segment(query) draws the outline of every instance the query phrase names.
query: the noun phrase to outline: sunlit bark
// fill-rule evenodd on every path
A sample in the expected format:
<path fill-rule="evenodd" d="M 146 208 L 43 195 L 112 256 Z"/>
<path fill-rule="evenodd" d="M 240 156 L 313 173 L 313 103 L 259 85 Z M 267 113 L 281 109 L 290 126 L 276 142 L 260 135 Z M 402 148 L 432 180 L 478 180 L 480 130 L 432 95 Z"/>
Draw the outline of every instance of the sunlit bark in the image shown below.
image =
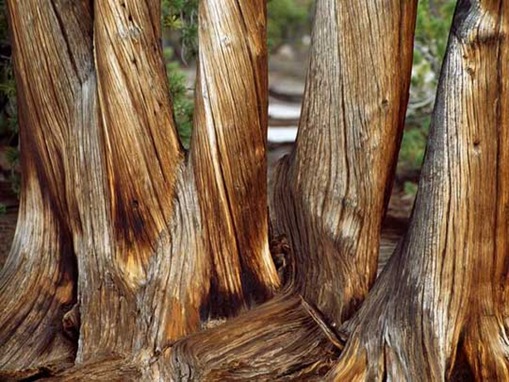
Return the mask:
<path fill-rule="evenodd" d="M 39 366 L 66 359 L 83 365 L 116 355 L 146 361 L 180 337 L 198 330 L 209 314 L 229 316 L 271 296 L 280 283 L 268 249 L 265 144 L 267 113 L 267 80 L 265 26 L 266 14 L 248 3 L 230 3 L 222 12 L 217 1 L 204 2 L 200 12 L 204 26 L 210 17 L 218 22 L 210 26 L 234 39 L 224 62 L 238 62 L 238 87 L 225 98 L 199 100 L 193 160 L 187 162 L 174 125 L 160 42 L 160 1 L 125 1 L 82 2 L 52 1 L 45 4 L 35 1 L 9 2 L 9 8 L 20 105 L 23 187 L 18 231 L 9 259 L 3 270 L 1 297 L 6 301 L 0 314 L 1 364 L 4 369 L 26 369 L 29 376 Z M 212 92 L 219 95 L 228 90 L 216 80 L 222 75 L 210 63 L 212 52 L 201 51 L 203 78 L 199 88 L 220 86 Z M 214 113 L 213 123 L 200 117 L 201 113 Z M 225 211 L 225 215 L 205 220 L 200 217 L 214 216 L 215 211 Z M 210 158 L 199 153 L 216 151 L 221 155 Z M 223 112 L 233 110 L 235 123 Z M 221 31 L 221 27 L 233 23 L 233 30 Z M 220 46 L 224 39 L 212 39 L 210 43 Z M 245 99 L 253 100 L 243 108 L 239 106 Z M 210 243 L 226 245 L 221 251 Z M 217 189 L 227 200 L 213 193 Z M 243 183 L 235 178 L 243 174 Z M 251 36 L 245 42 L 240 36 Z"/>
<path fill-rule="evenodd" d="M 434 111 L 427 153 L 419 186 L 419 191 L 409 231 L 359 312 L 345 329 L 352 336 L 333 375 L 337 381 L 362 379 L 427 380 L 466 379 L 502 381 L 509 379 L 508 342 L 505 323 L 507 314 L 504 302 L 507 290 L 509 180 L 507 166 L 509 123 L 508 115 L 509 99 L 507 80 L 509 43 L 507 39 L 509 16 L 509 4 L 503 1 L 460 1 L 456 10 Z"/>
<path fill-rule="evenodd" d="M 509 228 L 509 154 L 508 39 L 509 6 L 505 0 L 459 0 L 440 84 L 420 189 L 409 230 L 375 285 L 380 229 L 393 177 L 408 98 L 416 1 L 376 0 L 370 1 L 318 0 L 304 104 L 296 147 L 277 167 L 270 198 L 271 250 L 270 254 L 266 165 L 267 91 L 266 13 L 264 0 L 201 0 L 199 11 L 200 47 L 193 140 L 189 154 L 180 145 L 172 114 L 160 42 L 160 2 L 155 0 L 37 1 L 10 1 L 9 13 L 19 99 L 23 179 L 19 221 L 13 246 L 0 278 L 0 379 L 52 377 L 71 381 L 87 379 L 118 380 L 384 380 L 509 380 L 507 322 Z M 280 281 L 272 257 L 277 257 L 283 276 Z"/>
<path fill-rule="evenodd" d="M 276 190 L 271 202 L 275 235 L 287 235 L 292 251 L 288 269 L 294 288 L 324 313 L 332 326 L 338 324 L 351 315 L 363 300 L 376 276 L 381 222 L 392 184 L 408 98 L 417 1 L 371 1 L 367 3 L 335 0 L 318 0 L 306 89 L 296 146 L 292 154 L 281 163 L 274 180 Z"/>
<path fill-rule="evenodd" d="M 195 120 L 191 151 L 191 160 L 195 174 L 205 238 L 205 244 L 212 261 L 212 313 L 227 315 L 239 310 L 251 299 L 262 301 L 273 293 L 280 283 L 269 253 L 266 180 L 266 148 L 268 95 L 267 69 L 266 22 L 265 0 L 203 0 L 200 4 L 199 14 L 200 22 L 199 36 L 200 44 Z"/>
<path fill-rule="evenodd" d="M 271 210 L 276 247 L 288 247 L 280 253 L 286 263 L 285 278 L 289 280 L 282 295 L 215 330 L 209 331 L 181 340 L 166 354 L 172 374 L 185 370 L 185 378 L 248 380 L 321 380 L 331 366 L 334 355 L 340 352 L 343 343 L 336 327 L 361 303 L 376 275 L 381 221 L 392 179 L 409 87 L 413 30 L 416 8 L 416 2 L 382 1 L 371 2 L 369 6 L 332 0 L 318 1 L 306 94 L 296 150 L 280 164 L 274 180 L 276 191 L 271 201 Z M 378 44 L 365 44 L 368 34 L 386 37 Z M 239 332 L 245 333 L 236 344 L 225 334 Z M 313 356 L 297 350 L 304 343 L 311 347 Z M 361 68 L 358 63 L 371 57 L 378 59 Z M 355 29 L 350 25 L 355 14 L 356 18 Z M 288 337 L 288 327 L 292 327 L 293 335 Z M 288 303 L 302 300 L 302 305 Z M 310 335 L 318 342 L 311 344 Z M 267 358 L 264 366 L 260 360 Z"/>

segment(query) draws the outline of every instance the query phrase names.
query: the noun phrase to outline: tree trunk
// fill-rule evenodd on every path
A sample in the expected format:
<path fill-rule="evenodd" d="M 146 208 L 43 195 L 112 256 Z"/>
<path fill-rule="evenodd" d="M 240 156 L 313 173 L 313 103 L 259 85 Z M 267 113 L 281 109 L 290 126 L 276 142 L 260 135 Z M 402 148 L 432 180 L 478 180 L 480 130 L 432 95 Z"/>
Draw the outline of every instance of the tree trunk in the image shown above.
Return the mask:
<path fill-rule="evenodd" d="M 286 235 L 292 249 L 288 275 L 294 288 L 322 312 L 333 327 L 347 319 L 361 304 L 376 276 L 382 218 L 389 198 L 403 127 L 409 91 L 414 27 L 417 1 L 370 1 L 368 6 L 363 3 L 332 0 L 322 0 L 317 3 L 310 62 L 303 107 L 295 150 L 281 162 L 274 179 L 275 191 L 271 201 L 272 221 L 275 235 Z"/>
<path fill-rule="evenodd" d="M 509 145 L 509 96 L 507 83 L 509 43 L 507 39 L 509 11 L 509 4 L 503 1 L 458 1 L 434 110 L 428 148 L 420 181 L 418 194 L 408 233 L 375 285 L 367 301 L 345 329 L 351 338 L 332 374 L 336 381 L 353 380 L 467 380 L 500 381 L 509 380 L 506 296 L 507 292 L 509 220 L 509 174 L 507 165 Z"/>
<path fill-rule="evenodd" d="M 340 380 L 443 380 L 447 379 L 508 380 L 506 310 L 509 245 L 509 161 L 507 36 L 509 5 L 503 0 L 459 0 L 439 89 L 424 169 L 409 231 L 370 292 L 376 276 L 381 223 L 389 196 L 403 127 L 409 89 L 416 1 L 378 0 L 363 3 L 340 0 L 318 0 L 309 69 L 297 143 L 291 154 L 280 162 L 272 180 L 274 193 L 267 197 L 266 172 L 267 87 L 266 13 L 264 0 L 201 0 L 199 11 L 200 46 L 193 139 L 190 151 L 185 153 L 176 134 L 160 46 L 160 2 L 155 0 L 8 1 L 20 110 L 23 181 L 19 221 L 13 246 L 0 280 L 0 379 L 52 377 L 62 380 Z M 272 256 L 280 267 L 280 281 Z M 268 206 L 271 226 L 270 252 Z"/>
<path fill-rule="evenodd" d="M 229 316 L 271 296 L 280 283 L 268 249 L 268 226 L 265 186 L 265 142 L 267 113 L 265 25 L 265 13 L 255 12 L 255 5 L 220 4 L 212 1 L 202 3 L 201 18 L 236 41 L 217 39 L 210 43 L 229 49 L 227 59 L 237 63 L 237 88 L 230 86 L 231 98 L 212 99 L 212 95 L 223 94 L 216 68 L 208 63 L 214 52 L 201 51 L 201 88 L 214 93 L 199 98 L 192 158 L 188 161 L 176 135 L 160 46 L 160 1 L 111 1 L 84 2 L 54 1 L 44 5 L 35 0 L 8 3 L 20 104 L 23 181 L 20 221 L 12 251 L 2 274 L 2 298 L 6 300 L 0 319 L 2 350 L 0 360 L 1 368 L 32 368 L 65 358 L 81 363 L 114 356 L 136 356 L 147 359 L 178 338 L 197 330 L 210 315 Z M 243 98 L 252 100 L 243 108 L 235 107 L 235 121 L 222 116 L 224 110 L 233 110 L 232 101 L 239 103 Z M 222 31 L 213 18 L 235 23 L 232 30 Z M 64 329 L 80 337 L 64 339 Z M 24 349 L 34 343 L 30 353 Z M 34 339 L 34 331 L 42 336 Z M 251 36 L 246 42 L 240 37 Z"/>

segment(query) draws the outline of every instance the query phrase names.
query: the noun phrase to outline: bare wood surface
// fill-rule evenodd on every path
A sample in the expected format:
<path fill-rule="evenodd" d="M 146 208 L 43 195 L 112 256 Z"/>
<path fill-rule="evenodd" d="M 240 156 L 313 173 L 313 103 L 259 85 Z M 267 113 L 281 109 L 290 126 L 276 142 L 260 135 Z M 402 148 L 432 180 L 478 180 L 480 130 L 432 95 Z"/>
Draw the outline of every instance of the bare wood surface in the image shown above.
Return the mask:
<path fill-rule="evenodd" d="M 414 212 L 407 235 L 370 293 L 370 297 L 345 329 L 351 334 L 351 339 L 332 376 L 336 381 L 387 378 L 393 380 L 479 380 L 501 381 L 509 379 L 509 370 L 504 298 L 507 290 L 507 246 L 509 235 L 507 219 L 509 177 L 505 163 L 509 143 L 507 111 L 509 96 L 507 91 L 509 6 L 505 1 L 459 1 L 454 19 L 434 112 L 428 146 Z"/>
<path fill-rule="evenodd" d="M 329 330 L 319 314 L 300 297 L 288 294 L 282 294 L 259 307 L 224 324 L 185 339 L 166 351 L 165 357 L 160 360 L 167 369 L 165 374 L 174 376 L 178 380 L 227 381 L 246 381 L 250 380 L 263 381 L 295 380 L 320 381 L 330 368 L 340 351 L 341 344 L 334 333 Z"/>
<path fill-rule="evenodd" d="M 413 31 L 416 14 L 416 1 L 375 1 L 365 4 L 331 0 L 317 1 L 310 64 L 303 107 L 295 150 L 280 166 L 274 180 L 275 191 L 270 203 L 275 235 L 287 235 L 292 247 L 291 278 L 297 290 L 324 313 L 332 324 L 339 324 L 353 313 L 364 298 L 376 276 L 381 222 L 392 182 L 408 98 L 412 52 Z"/>
<path fill-rule="evenodd" d="M 380 229 L 388 198 L 407 101 L 416 1 L 376 0 L 363 4 L 341 0 L 318 0 L 311 61 L 296 149 L 280 163 L 273 179 L 275 190 L 271 200 L 272 252 L 286 287 L 277 293 L 280 280 L 269 250 L 266 174 L 267 87 L 264 0 L 202 0 L 200 7 L 200 57 L 194 138 L 190 154 L 184 153 L 177 139 L 161 56 L 158 1 L 9 1 L 20 107 L 23 184 L 19 223 L 12 249 L 0 276 L 0 334 L 0 378 L 48 378 L 56 380 L 395 380 L 509 380 L 507 337 L 507 275 L 509 194 L 507 92 L 509 6 L 505 0 L 459 0 L 442 76 L 425 165 L 410 228 L 362 304 L 376 276 Z"/>
<path fill-rule="evenodd" d="M 152 263 L 157 262 L 158 248 L 161 241 L 168 242 L 171 233 L 170 220 L 173 214 L 177 171 L 184 158 L 173 120 L 164 65 L 161 60 L 162 48 L 160 44 L 160 1 L 101 1 L 94 4 L 93 34 L 94 52 L 88 58 L 94 61 L 96 84 L 90 97 L 96 97 L 94 109 L 84 115 L 95 115 L 96 120 L 90 120 L 91 128 L 80 134 L 79 146 L 88 141 L 87 151 L 96 155 L 79 163 L 88 184 L 92 185 L 87 193 L 83 193 L 79 205 L 93 204 L 96 208 L 83 211 L 81 218 L 90 233 L 82 238 L 76 238 L 80 275 L 80 289 L 79 298 L 81 315 L 80 344 L 77 360 L 82 363 L 108 354 L 129 354 L 147 342 L 153 342 L 156 335 L 141 335 L 137 328 L 148 326 L 143 322 L 139 300 L 146 292 L 143 286 L 154 276 L 150 274 Z M 187 326 L 183 324 L 170 333 L 166 332 L 159 337 L 180 336 Z M 173 317 L 178 323 L 185 312 L 175 310 Z M 103 323 L 100 327 L 93 322 L 97 319 Z M 92 243 L 82 240 L 94 238 Z"/>
<path fill-rule="evenodd" d="M 280 283 L 270 256 L 268 241 L 267 197 L 266 186 L 266 147 L 268 95 L 267 91 L 266 13 L 264 0 L 205 0 L 200 3 L 200 40 L 199 67 L 194 128 L 191 153 L 204 229 L 206 249 L 212 259 L 212 291 L 216 296 L 210 308 L 220 314 L 230 314 L 253 298 L 263 300 L 271 295 Z"/>
<path fill-rule="evenodd" d="M 122 255 L 127 274 L 143 273 L 151 251 L 140 246 L 149 246 L 164 228 L 171 213 L 177 164 L 182 158 L 181 148 L 173 119 L 165 70 L 161 57 L 162 49 L 160 42 L 160 1 L 107 1 L 95 1 L 94 34 L 94 53 L 97 73 L 99 101 L 110 197 L 112 226 L 117 246 L 121 246 L 116 251 Z"/>
<path fill-rule="evenodd" d="M 74 257 L 70 225 L 74 225 L 75 205 L 65 197 L 70 194 L 72 182 L 64 170 L 71 167 L 72 160 L 66 150 L 74 123 L 79 124 L 80 112 L 84 104 L 80 90 L 81 82 L 90 70 L 90 61 L 82 61 L 73 64 L 73 56 L 80 56 L 87 48 L 86 39 L 75 49 L 62 53 L 60 47 L 67 45 L 60 21 L 61 2 L 52 2 L 36 12 L 34 1 L 9 3 L 9 14 L 13 44 L 13 55 L 17 66 L 16 77 L 20 108 L 20 130 L 22 174 L 22 192 L 20 204 L 20 215 L 12 248 L 0 278 L 0 300 L 2 308 L 0 312 L 0 345 L 0 367 L 9 369 L 32 368 L 62 359 L 73 359 L 77 344 L 67 338 L 60 329 L 63 315 L 76 302 L 76 261 Z M 69 40 L 80 39 L 87 31 L 87 9 L 77 5 L 81 18 L 72 23 L 72 28 L 67 31 Z M 48 61 L 48 57 L 59 58 L 54 61 Z"/>
<path fill-rule="evenodd" d="M 237 59 L 249 82 L 238 84 L 254 101 L 238 114 L 238 125 L 228 125 L 218 117 L 218 130 L 233 147 L 235 137 L 246 137 L 230 153 L 222 151 L 220 166 L 233 168 L 236 174 L 244 174 L 244 183 L 233 183 L 233 173 L 229 175 L 228 190 L 232 203 L 250 211 L 229 209 L 227 218 L 236 225 L 234 237 L 219 229 L 208 236 L 202 233 L 201 208 L 207 208 L 210 200 L 198 181 L 196 188 L 192 162 L 185 163 L 172 118 L 160 45 L 160 3 L 135 1 L 82 3 L 55 1 L 45 6 L 32 2 L 10 4 L 19 91 L 23 103 L 22 130 L 24 185 L 18 235 L 5 268 L 2 298 L 12 298 L 15 285 L 22 285 L 14 304 L 27 304 L 24 311 L 15 305 L 1 316 L 5 321 L 2 344 L 6 365 L 34 369 L 34 363 L 73 356 L 77 346 L 76 338 L 67 341 L 66 334 L 74 332 L 79 321 L 79 343 L 76 363 L 86 365 L 102 357 L 137 354 L 143 359 L 149 358 L 180 337 L 198 330 L 208 311 L 230 315 L 249 304 L 272 295 L 279 282 L 268 248 L 266 189 L 253 187 L 265 180 L 266 84 L 265 12 L 260 13 L 247 2 L 231 2 L 231 13 L 218 13 L 218 3 L 208 2 L 201 11 L 215 10 L 213 17 L 227 25 L 228 21 L 236 21 L 236 29 L 228 32 L 231 36 L 240 33 L 252 36 Z M 236 272 L 242 277 L 240 300 L 229 301 L 221 289 Z M 234 244 L 237 252 L 215 252 L 203 245 L 205 239 Z M 33 331 L 41 334 L 41 341 L 30 353 L 22 350 Z M 41 283 L 39 272 L 49 278 L 47 294 L 32 294 Z M 214 105 L 218 110 L 236 112 L 239 105 L 224 101 Z M 22 272 L 20 260 L 26 258 L 26 266 L 34 266 L 33 276 Z M 71 322 L 65 313 L 72 308 L 81 320 Z M 203 144 L 213 144 L 215 137 L 205 136 Z M 218 163 L 199 162 L 204 166 L 218 167 Z M 226 273 L 218 272 L 222 263 L 229 269 Z M 41 299 L 33 309 L 30 300 Z M 245 157 L 246 164 L 237 160 L 238 155 Z M 203 55 L 204 68 L 210 58 Z M 39 183 L 48 188 L 40 191 Z"/>

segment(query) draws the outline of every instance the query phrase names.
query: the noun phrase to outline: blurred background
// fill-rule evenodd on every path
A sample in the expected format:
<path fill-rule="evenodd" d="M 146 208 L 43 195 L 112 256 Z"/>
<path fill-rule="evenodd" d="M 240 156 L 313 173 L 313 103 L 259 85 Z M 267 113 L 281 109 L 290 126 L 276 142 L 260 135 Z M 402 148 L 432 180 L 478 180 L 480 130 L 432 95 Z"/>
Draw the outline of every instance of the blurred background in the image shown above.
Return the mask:
<path fill-rule="evenodd" d="M 419 0 L 410 98 L 405 129 L 398 164 L 394 190 L 388 215 L 384 224 L 386 241 L 387 251 L 391 250 L 396 239 L 405 229 L 417 188 L 417 183 L 424 153 L 437 84 L 455 4 L 454 0 Z M 315 0 L 268 0 L 269 94 L 269 172 L 273 163 L 281 156 L 290 151 L 296 135 L 307 65 Z M 197 14 L 198 0 L 163 0 L 162 24 L 164 28 L 163 44 L 171 95 L 173 99 L 174 114 L 184 146 L 188 147 L 192 130 L 193 94 L 198 43 Z M 7 27 L 5 0 L 0 0 L 0 253 L 6 252 L 10 245 L 15 226 L 20 186 L 18 132 L 16 94 L 11 57 L 11 49 Z"/>

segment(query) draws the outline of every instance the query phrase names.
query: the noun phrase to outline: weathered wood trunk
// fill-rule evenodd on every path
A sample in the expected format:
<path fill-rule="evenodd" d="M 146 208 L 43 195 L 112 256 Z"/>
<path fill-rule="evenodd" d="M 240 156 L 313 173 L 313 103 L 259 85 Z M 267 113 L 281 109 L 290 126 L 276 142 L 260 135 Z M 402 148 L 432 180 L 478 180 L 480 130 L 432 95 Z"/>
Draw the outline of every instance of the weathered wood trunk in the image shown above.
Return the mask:
<path fill-rule="evenodd" d="M 202 3 L 200 14 L 203 29 L 208 25 L 232 40 L 226 41 L 210 33 L 209 51 L 202 48 L 195 139 L 188 158 L 180 145 L 173 120 L 160 41 L 160 1 L 110 1 L 85 2 L 53 1 L 46 4 L 34 0 L 8 3 L 20 104 L 23 187 L 19 227 L 2 279 L 3 310 L 0 314 L 1 368 L 31 368 L 64 358 L 80 363 L 116 356 L 151 357 L 173 341 L 200 328 L 201 322 L 218 315 L 226 317 L 272 296 L 280 282 L 269 252 L 266 185 L 265 142 L 267 119 L 267 87 L 265 31 L 264 3 L 241 5 L 210 1 Z M 237 63 L 229 84 L 219 82 L 229 63 Z M 222 73 L 218 69 L 216 49 L 226 49 Z M 64 325 L 72 338 L 65 338 Z"/>
<path fill-rule="evenodd" d="M 376 277 L 379 245 L 382 218 L 390 193 L 403 127 L 409 91 L 413 41 L 417 1 L 372 1 L 368 3 L 325 0 L 317 2 L 310 64 L 303 107 L 295 149 L 290 156 L 281 162 L 274 180 L 275 192 L 271 201 L 272 220 L 275 234 L 288 236 L 292 251 L 288 276 L 297 291 L 316 306 L 333 326 L 339 325 L 358 308 Z"/>
<path fill-rule="evenodd" d="M 266 11 L 264 0 L 201 0 L 199 12 L 200 47 L 193 140 L 188 153 L 180 145 L 172 114 L 160 44 L 160 2 L 155 0 L 39 1 L 12 1 L 8 3 L 20 109 L 23 186 L 19 222 L 12 250 L 0 276 L 0 378 L 57 376 L 61 380 L 79 380 L 92 377 L 113 380 L 441 380 L 470 377 L 480 380 L 509 380 L 507 337 L 507 259 L 509 255 L 509 146 L 508 43 L 509 4 L 503 0 L 459 0 L 440 84 L 424 169 L 409 231 L 375 285 L 381 224 L 391 187 L 407 106 L 417 1 L 377 0 L 370 1 L 318 0 L 306 92 L 295 150 L 280 162 L 272 180 L 274 193 L 267 196 L 266 173 L 267 85 Z M 281 280 L 271 256 L 277 259 Z M 269 204 L 272 236 L 269 241 Z"/>
<path fill-rule="evenodd" d="M 363 307 L 345 329 L 351 339 L 332 375 L 337 381 L 352 380 L 465 380 L 502 381 L 509 380 L 509 369 L 507 332 L 507 267 L 509 256 L 509 168 L 507 164 L 509 145 L 509 100 L 508 85 L 509 65 L 509 4 L 504 1 L 459 1 L 454 18 L 434 111 L 427 152 L 419 186 L 419 190 L 408 233 L 375 285 Z"/>

